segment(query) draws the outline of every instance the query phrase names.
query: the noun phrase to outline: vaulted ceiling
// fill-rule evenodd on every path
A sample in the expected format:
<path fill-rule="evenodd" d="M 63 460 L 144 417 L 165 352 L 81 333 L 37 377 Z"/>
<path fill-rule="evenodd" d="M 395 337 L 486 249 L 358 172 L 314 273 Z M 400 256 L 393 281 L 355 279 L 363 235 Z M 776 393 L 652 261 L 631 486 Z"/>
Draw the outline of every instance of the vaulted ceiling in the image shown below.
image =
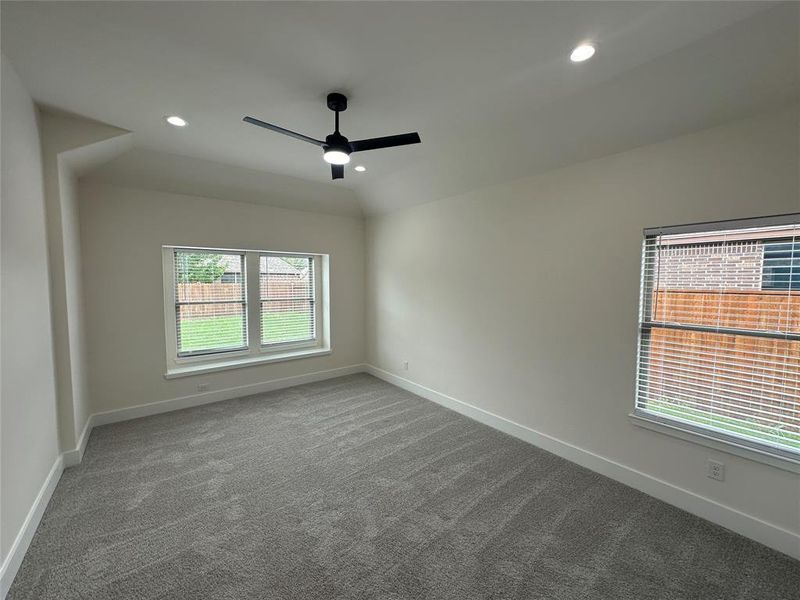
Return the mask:
<path fill-rule="evenodd" d="M 134 2 L 2 2 L 2 48 L 38 103 L 134 131 L 135 149 L 94 172 L 96 178 L 190 193 L 205 189 L 228 198 L 337 213 L 388 211 L 642 145 L 798 101 L 798 4 L 760 2 Z M 350 107 L 342 116 L 342 131 L 352 139 L 419 130 L 423 144 L 359 155 L 367 173 L 348 171 L 345 180 L 333 182 L 317 148 L 240 122 L 245 113 L 320 138 L 332 131 L 332 114 L 323 103 L 327 92 L 337 90 L 350 96 Z M 573 64 L 568 59 L 571 48 L 585 39 L 597 43 L 597 55 L 587 63 Z M 176 130 L 162 120 L 171 113 L 186 117 L 190 126 Z"/>

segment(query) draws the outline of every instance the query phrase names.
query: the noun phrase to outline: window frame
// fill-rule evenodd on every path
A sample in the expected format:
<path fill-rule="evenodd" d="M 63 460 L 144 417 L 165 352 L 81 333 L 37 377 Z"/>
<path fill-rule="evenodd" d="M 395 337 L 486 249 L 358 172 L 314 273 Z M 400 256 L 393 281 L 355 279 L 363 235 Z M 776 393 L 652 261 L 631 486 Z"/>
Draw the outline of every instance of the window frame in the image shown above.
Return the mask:
<path fill-rule="evenodd" d="M 800 334 L 774 334 L 769 332 L 699 326 L 687 324 L 678 325 L 655 323 L 646 319 L 646 315 L 650 314 L 650 304 L 652 300 L 652 283 L 648 284 L 646 272 L 648 261 L 646 253 L 649 239 L 661 235 L 699 233 L 762 227 L 794 225 L 800 222 L 800 212 L 763 217 L 699 223 L 676 226 L 645 228 L 641 247 L 640 289 L 636 360 L 636 375 L 633 410 L 629 415 L 631 422 L 644 428 L 767 464 L 800 474 L 800 454 L 758 442 L 746 437 L 698 426 L 683 420 L 645 410 L 639 406 L 640 391 L 647 367 L 643 360 L 643 346 L 651 330 L 660 327 L 692 331 L 711 331 L 720 333 L 786 339 L 800 341 Z"/>
<path fill-rule="evenodd" d="M 259 252 L 259 263 L 258 296 L 259 330 L 258 342 L 263 352 L 275 352 L 288 349 L 296 349 L 314 347 L 319 344 L 320 332 L 320 325 L 322 321 L 321 311 L 322 307 L 321 286 L 318 280 L 320 272 L 315 255 L 304 253 L 290 253 L 268 252 Z M 260 257 L 287 256 L 308 258 L 312 260 L 313 276 L 313 286 L 314 330 L 314 337 L 309 340 L 278 342 L 264 344 L 261 326 L 261 305 L 263 301 L 261 294 Z"/>
<path fill-rule="evenodd" d="M 197 247 L 181 245 L 162 245 L 162 256 L 166 362 L 166 372 L 164 376 L 168 379 L 242 367 L 323 355 L 331 353 L 329 280 L 330 256 L 325 254 L 302 252 L 288 252 L 231 248 Z M 176 299 L 174 254 L 176 250 L 198 252 L 238 253 L 244 256 L 242 273 L 245 297 L 246 348 L 214 351 L 208 351 L 179 355 L 178 351 Z M 311 259 L 314 277 L 315 338 L 311 340 L 261 345 L 260 259 L 261 255 L 276 256 L 297 256 Z"/>

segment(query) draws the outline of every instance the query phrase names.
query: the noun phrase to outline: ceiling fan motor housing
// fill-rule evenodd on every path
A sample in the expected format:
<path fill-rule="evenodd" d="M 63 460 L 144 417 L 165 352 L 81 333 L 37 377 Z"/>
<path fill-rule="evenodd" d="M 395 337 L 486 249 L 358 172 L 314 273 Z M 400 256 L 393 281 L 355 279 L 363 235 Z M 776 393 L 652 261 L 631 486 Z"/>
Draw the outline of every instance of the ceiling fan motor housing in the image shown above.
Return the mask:
<path fill-rule="evenodd" d="M 327 105 L 330 110 L 337 112 L 344 112 L 347 108 L 347 97 L 340 93 L 336 92 L 332 92 L 327 95 Z"/>
<path fill-rule="evenodd" d="M 335 133 L 326 136 L 324 149 L 325 151 L 332 150 L 339 150 L 349 155 L 351 152 L 351 148 L 348 139 L 336 131 Z"/>
<path fill-rule="evenodd" d="M 327 136 L 325 140 L 324 152 L 326 153 L 332 150 L 342 152 L 348 155 L 351 153 L 352 149 L 347 138 L 340 134 L 338 113 L 346 110 L 347 106 L 347 98 L 343 94 L 336 92 L 332 92 L 327 95 L 327 105 L 329 109 L 336 112 L 336 128 L 335 132 Z"/>

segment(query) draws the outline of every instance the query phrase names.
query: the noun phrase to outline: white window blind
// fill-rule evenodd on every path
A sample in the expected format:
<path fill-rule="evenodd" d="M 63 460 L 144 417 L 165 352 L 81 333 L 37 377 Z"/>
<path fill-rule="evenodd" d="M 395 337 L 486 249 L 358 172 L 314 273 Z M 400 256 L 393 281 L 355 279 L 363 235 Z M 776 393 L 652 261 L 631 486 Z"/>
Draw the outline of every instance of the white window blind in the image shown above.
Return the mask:
<path fill-rule="evenodd" d="M 796 459 L 800 453 L 800 273 L 800 216 L 794 215 L 783 225 L 755 226 L 755 221 L 739 227 L 669 231 L 646 232 L 643 248 L 636 414 L 728 441 Z"/>
<path fill-rule="evenodd" d="M 315 261 L 313 257 L 300 255 L 273 254 L 261 254 L 260 259 L 259 275 L 260 285 L 261 319 L 261 344 L 265 345 L 310 342 L 316 339 Z"/>
<path fill-rule="evenodd" d="M 177 356 L 182 357 L 246 349 L 248 345 L 244 258 L 243 253 L 175 249 L 174 254 L 174 289 L 177 343 Z"/>

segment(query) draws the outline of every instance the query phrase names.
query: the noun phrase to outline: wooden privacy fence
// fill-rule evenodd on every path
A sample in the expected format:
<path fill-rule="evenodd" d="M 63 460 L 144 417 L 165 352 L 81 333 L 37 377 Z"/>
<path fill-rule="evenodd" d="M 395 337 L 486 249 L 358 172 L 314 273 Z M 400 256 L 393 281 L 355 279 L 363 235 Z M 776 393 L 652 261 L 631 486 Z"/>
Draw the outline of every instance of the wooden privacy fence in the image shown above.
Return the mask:
<path fill-rule="evenodd" d="M 651 331 L 648 343 L 650 368 L 647 377 L 649 398 L 663 398 L 672 404 L 725 416 L 745 418 L 763 424 L 773 423 L 783 415 L 792 414 L 796 417 L 800 408 L 800 342 L 785 339 L 659 328 L 655 326 Z M 800 292 L 762 291 L 659 290 L 653 296 L 653 320 L 675 323 L 716 327 L 800 332 Z M 786 431 L 800 432 L 796 422 L 786 424 Z"/>
<path fill-rule="evenodd" d="M 182 318 L 198 318 L 222 316 L 239 316 L 243 314 L 242 306 L 244 290 L 242 284 L 241 283 L 208 282 L 177 283 L 177 299 L 181 302 L 189 302 L 197 304 L 184 304 L 180 308 Z M 261 289 L 263 299 L 269 299 L 269 310 L 277 312 L 307 310 L 308 300 L 290 300 L 290 298 L 306 298 L 310 294 L 308 278 L 293 274 L 271 274 L 268 279 L 262 275 Z"/>
<path fill-rule="evenodd" d="M 696 290 L 667 289 L 654 292 L 653 305 L 653 320 L 705 326 L 762 330 L 800 333 L 800 292 L 795 291 L 790 294 L 787 290 Z"/>

